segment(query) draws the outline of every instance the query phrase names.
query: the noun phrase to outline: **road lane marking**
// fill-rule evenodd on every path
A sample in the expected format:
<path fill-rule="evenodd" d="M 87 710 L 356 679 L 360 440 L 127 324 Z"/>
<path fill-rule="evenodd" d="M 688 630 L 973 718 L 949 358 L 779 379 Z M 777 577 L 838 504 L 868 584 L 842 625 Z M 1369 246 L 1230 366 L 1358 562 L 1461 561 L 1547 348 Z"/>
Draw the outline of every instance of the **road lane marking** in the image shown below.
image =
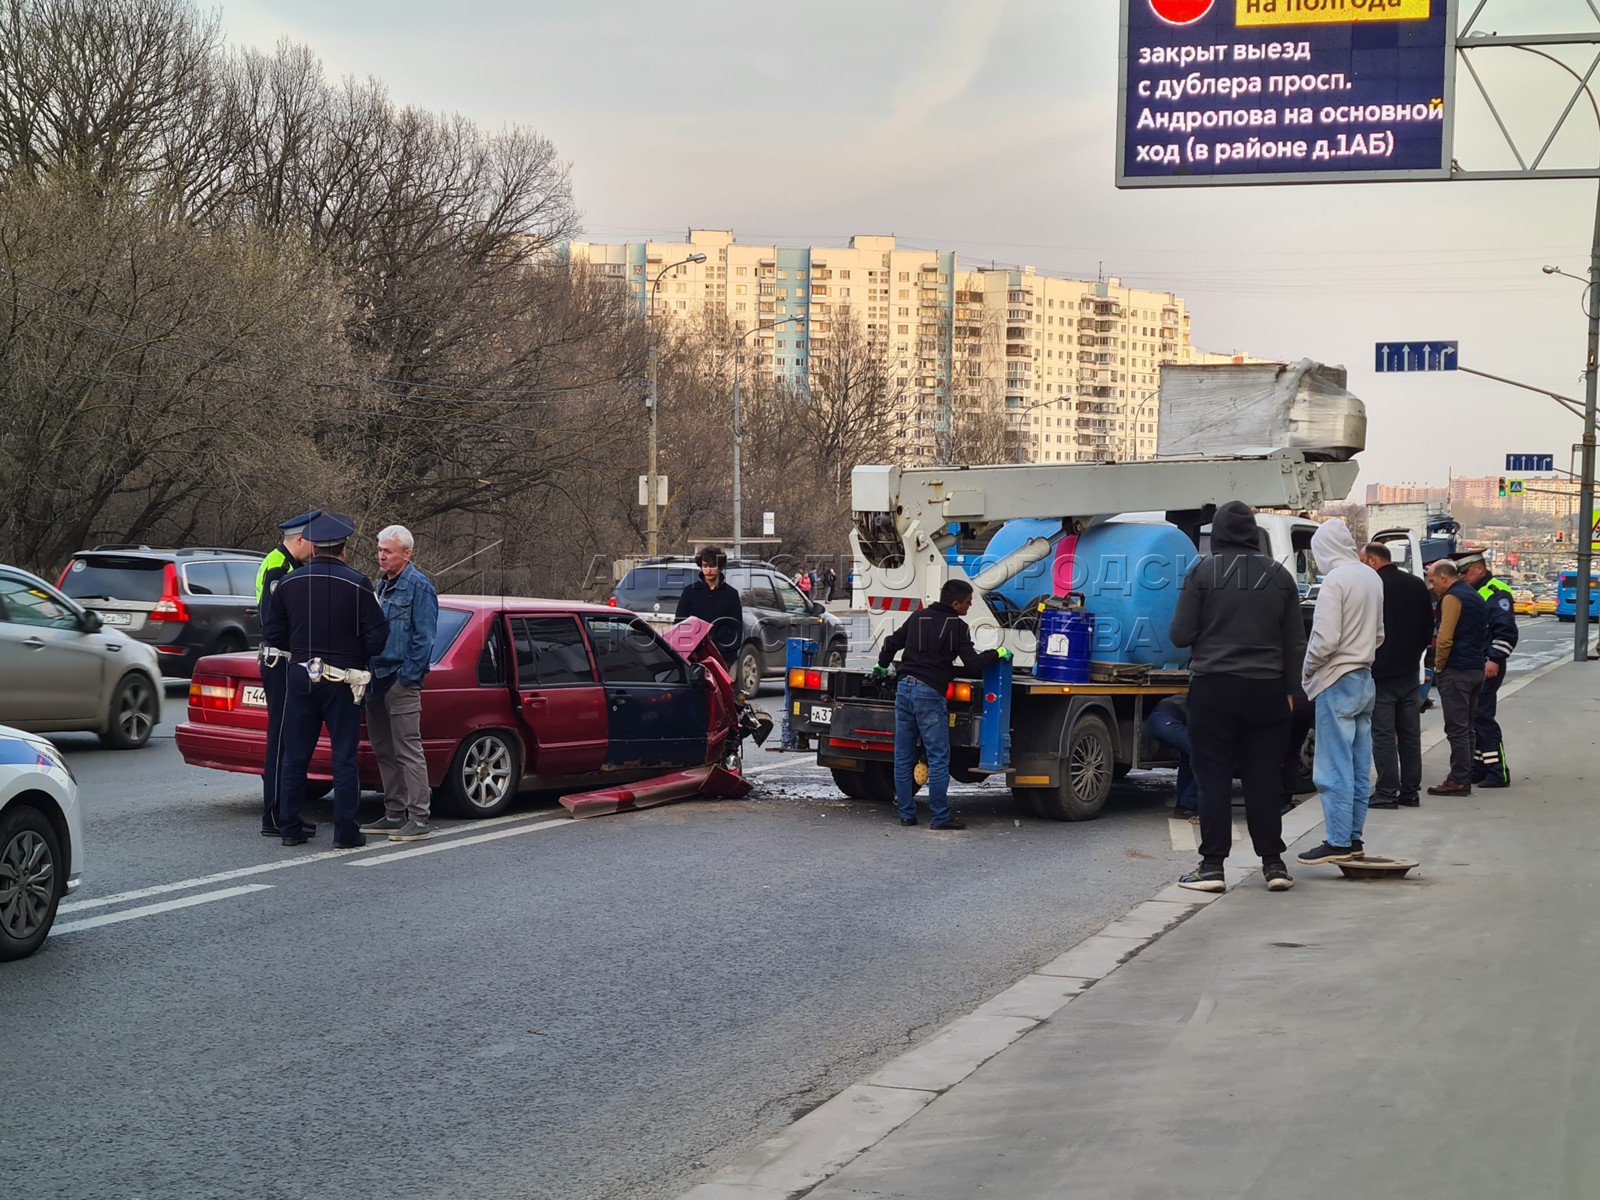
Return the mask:
<path fill-rule="evenodd" d="M 747 769 L 742 774 L 746 776 L 756 776 L 774 771 L 803 765 L 818 766 L 814 758 L 808 757 L 798 757 L 794 760 Z"/>
<path fill-rule="evenodd" d="M 273 871 L 303 866 L 336 858 L 347 858 L 364 850 L 377 852 L 381 856 L 389 856 L 395 852 L 392 848 L 407 844 L 377 840 L 358 850 L 328 850 L 286 858 L 276 861 L 119 893 L 107 896 L 68 901 L 59 906 L 58 913 L 65 913 L 110 906 L 161 895 L 203 887 Z M 435 836 L 443 837 L 499 825 L 533 821 L 547 814 L 539 813 L 492 818 L 439 830 Z"/>
<path fill-rule="evenodd" d="M 368 867 L 387 864 L 397 861 L 544 830 L 577 827 L 578 821 L 570 819 L 558 819 L 454 840 L 447 842 L 426 845 L 380 856 L 354 860 L 347 865 L 358 867 Z"/>
<path fill-rule="evenodd" d="M 252 884 L 195 895 L 55 925 L 50 935 L 53 938 L 67 934 L 159 914 L 166 912 L 270 889 L 272 885 Z"/>

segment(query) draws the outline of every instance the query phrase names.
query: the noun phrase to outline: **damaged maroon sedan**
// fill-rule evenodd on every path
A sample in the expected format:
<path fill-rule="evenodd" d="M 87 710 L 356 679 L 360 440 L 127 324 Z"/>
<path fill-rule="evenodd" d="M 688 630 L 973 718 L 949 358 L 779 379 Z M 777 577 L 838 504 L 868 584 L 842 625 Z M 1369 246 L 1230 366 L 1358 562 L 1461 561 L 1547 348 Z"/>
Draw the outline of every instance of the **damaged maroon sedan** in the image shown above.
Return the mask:
<path fill-rule="evenodd" d="M 737 796 L 750 789 L 739 773 L 744 736 L 764 740 L 772 721 L 736 699 L 728 670 L 711 643 L 709 625 L 691 619 L 660 634 L 634 615 L 613 608 L 537 599 L 442 595 L 431 666 L 423 688 L 421 730 L 430 783 L 456 815 L 487 818 L 505 811 L 520 790 L 601 791 L 565 796 L 561 802 L 577 816 L 614 811 L 697 795 Z M 176 743 L 188 764 L 252 774 L 262 773 L 267 715 L 256 657 L 229 653 L 200 660 L 191 682 L 188 720 L 177 727 Z M 325 735 L 314 752 L 308 774 L 313 792 L 331 787 L 331 756 Z M 381 788 L 376 761 L 364 731 L 357 756 L 363 788 Z"/>

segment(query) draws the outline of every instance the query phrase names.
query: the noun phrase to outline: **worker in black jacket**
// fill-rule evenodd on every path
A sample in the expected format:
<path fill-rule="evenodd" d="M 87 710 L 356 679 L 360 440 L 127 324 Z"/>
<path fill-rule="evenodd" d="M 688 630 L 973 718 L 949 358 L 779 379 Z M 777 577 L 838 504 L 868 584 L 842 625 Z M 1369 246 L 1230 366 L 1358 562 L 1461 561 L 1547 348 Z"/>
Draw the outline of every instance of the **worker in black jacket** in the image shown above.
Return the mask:
<path fill-rule="evenodd" d="M 702 576 L 684 588 L 677 605 L 675 618 L 678 622 L 694 616 L 712 625 L 712 640 L 742 694 L 752 695 L 759 684 L 759 671 L 753 680 L 740 680 L 737 676 L 737 665 L 744 638 L 744 622 L 740 593 L 725 578 L 727 557 L 719 547 L 710 545 L 701 548 L 695 559 Z"/>
<path fill-rule="evenodd" d="M 1419 666 L 1433 636 L 1433 600 L 1428 584 L 1393 563 L 1390 549 L 1382 543 L 1374 542 L 1363 547 L 1362 561 L 1377 572 L 1383 588 L 1383 641 L 1376 651 L 1372 669 L 1376 698 L 1372 722 L 1373 752 L 1377 780 L 1368 807 L 1393 809 L 1418 806 L 1422 777 L 1420 722 Z"/>
<path fill-rule="evenodd" d="M 930 830 L 961 830 L 965 824 L 953 816 L 947 800 L 950 756 L 947 690 L 954 677 L 956 659 L 976 675 L 1011 653 L 1006 649 L 977 652 L 964 618 L 973 601 L 973 587 L 963 580 L 949 580 L 943 585 L 939 601 L 915 613 L 884 641 L 873 677 L 883 679 L 894 656 L 903 652 L 895 698 L 895 780 L 898 815 L 902 826 L 917 825 L 914 776 L 919 741 L 924 749 L 929 775 Z"/>

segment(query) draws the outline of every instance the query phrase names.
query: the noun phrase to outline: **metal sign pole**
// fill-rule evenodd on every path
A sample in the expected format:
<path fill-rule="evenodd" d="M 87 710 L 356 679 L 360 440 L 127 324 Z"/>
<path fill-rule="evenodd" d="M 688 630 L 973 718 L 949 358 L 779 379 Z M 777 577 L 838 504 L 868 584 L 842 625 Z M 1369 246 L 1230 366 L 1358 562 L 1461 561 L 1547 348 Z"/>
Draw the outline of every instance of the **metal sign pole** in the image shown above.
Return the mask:
<path fill-rule="evenodd" d="M 1587 662 L 1587 649 L 1591 584 L 1595 467 L 1597 394 L 1597 370 L 1600 366 L 1600 194 L 1597 194 L 1596 219 L 1589 275 L 1587 357 L 1583 437 L 1582 441 L 1579 513 L 1582 532 L 1579 540 L 1574 623 L 1574 661 Z"/>

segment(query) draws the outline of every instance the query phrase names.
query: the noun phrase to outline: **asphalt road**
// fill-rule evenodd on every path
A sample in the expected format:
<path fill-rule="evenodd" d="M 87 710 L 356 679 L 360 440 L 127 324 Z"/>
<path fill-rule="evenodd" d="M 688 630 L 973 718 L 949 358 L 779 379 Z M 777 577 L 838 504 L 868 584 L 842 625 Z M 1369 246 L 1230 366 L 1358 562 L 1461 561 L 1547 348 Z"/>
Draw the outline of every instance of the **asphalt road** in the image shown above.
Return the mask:
<path fill-rule="evenodd" d="M 889 810 L 839 797 L 823 773 L 796 755 L 751 754 L 758 792 L 742 802 L 697 802 L 578 823 L 534 800 L 497 822 L 453 823 L 431 843 L 330 853 L 327 833 L 295 850 L 257 836 L 258 781 L 184 766 L 170 739 L 184 699 L 175 691 L 154 743 L 136 753 L 102 751 L 92 737 L 62 736 L 86 805 L 87 877 L 40 954 L 0 970 L 0 1061 L 4 1061 L 0 1185 L 28 1197 L 541 1197 L 653 1199 L 675 1196 L 745 1149 L 1162 887 L 1194 861 L 1188 826 L 1169 822 L 1170 773 L 1131 776 L 1098 821 L 1077 825 L 1015 820 L 1002 787 L 956 787 L 956 804 L 971 826 L 961 835 L 898 827 Z M 1559 658 L 1572 629 L 1547 618 L 1524 623 L 1522 668 Z"/>

